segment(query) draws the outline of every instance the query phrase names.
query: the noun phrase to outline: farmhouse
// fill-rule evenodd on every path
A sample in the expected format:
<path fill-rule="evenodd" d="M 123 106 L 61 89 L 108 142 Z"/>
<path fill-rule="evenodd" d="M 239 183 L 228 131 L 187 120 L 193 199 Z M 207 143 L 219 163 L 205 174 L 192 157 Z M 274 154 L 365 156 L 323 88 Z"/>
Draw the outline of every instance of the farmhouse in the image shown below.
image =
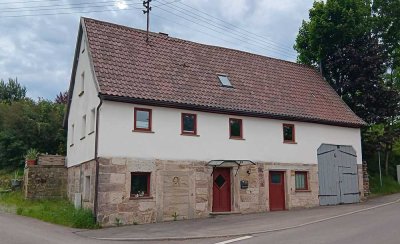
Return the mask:
<path fill-rule="evenodd" d="M 147 43 L 145 31 L 82 17 L 80 23 L 71 78 L 67 115 L 64 122 L 68 130 L 67 164 L 68 168 L 68 195 L 71 200 L 93 210 L 99 223 L 103 225 L 142 223 L 206 217 L 211 214 L 264 212 L 322 205 L 358 202 L 363 195 L 362 163 L 360 129 L 365 123 L 352 112 L 316 70 L 306 66 L 236 50 L 196 43 L 171 37 L 161 33 L 150 33 Z"/>

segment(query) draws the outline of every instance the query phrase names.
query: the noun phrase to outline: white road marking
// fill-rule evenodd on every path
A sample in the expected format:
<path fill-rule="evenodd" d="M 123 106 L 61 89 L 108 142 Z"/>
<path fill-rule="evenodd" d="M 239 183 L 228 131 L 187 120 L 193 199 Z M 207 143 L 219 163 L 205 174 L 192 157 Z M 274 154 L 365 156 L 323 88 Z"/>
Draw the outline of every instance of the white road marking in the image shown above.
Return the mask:
<path fill-rule="evenodd" d="M 226 244 L 235 242 L 248 239 L 253 237 L 251 236 L 245 236 L 237 238 L 224 241 L 216 243 L 214 244 Z"/>

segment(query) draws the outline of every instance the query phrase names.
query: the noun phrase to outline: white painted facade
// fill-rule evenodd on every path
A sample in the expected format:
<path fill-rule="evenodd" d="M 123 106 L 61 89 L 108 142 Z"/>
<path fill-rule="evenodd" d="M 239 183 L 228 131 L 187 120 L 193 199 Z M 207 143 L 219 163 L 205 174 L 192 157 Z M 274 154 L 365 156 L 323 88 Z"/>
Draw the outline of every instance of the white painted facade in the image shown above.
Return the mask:
<path fill-rule="evenodd" d="M 98 97 L 98 89 L 94 77 L 86 45 L 87 41 L 82 41 L 79 53 L 79 58 L 77 66 L 74 89 L 69 112 L 68 123 L 67 154 L 67 166 L 69 167 L 93 159 L 95 152 L 95 115 L 96 109 L 100 101 Z M 84 124 L 83 116 L 86 116 L 86 123 Z"/>
<path fill-rule="evenodd" d="M 295 122 L 252 117 L 232 116 L 221 114 L 198 112 L 168 108 L 146 106 L 108 101 L 104 101 L 99 112 L 100 119 L 98 145 L 98 157 L 125 157 L 141 159 L 184 160 L 206 161 L 221 159 L 240 159 L 261 162 L 317 164 L 317 149 L 322 143 L 344 145 L 351 145 L 357 151 L 357 163 L 362 164 L 360 129 L 301 122 Z M 72 100 L 68 119 L 67 166 L 70 167 L 94 159 L 95 151 L 95 127 L 96 109 L 100 102 L 98 95 L 98 89 L 85 41 L 81 41 Z M 152 133 L 133 132 L 134 122 L 134 107 L 152 108 Z M 197 113 L 197 136 L 187 136 L 181 135 L 181 116 L 183 112 Z M 229 118 L 241 118 L 243 125 L 243 140 L 237 140 L 229 139 Z M 295 125 L 295 134 L 296 144 L 289 144 L 283 143 L 282 123 L 290 123 Z M 83 126 L 84 121 L 83 116 L 86 116 L 86 122 Z"/>
<path fill-rule="evenodd" d="M 301 122 L 295 122 L 252 117 L 232 116 L 212 113 L 198 112 L 168 108 L 137 105 L 108 101 L 104 101 L 100 111 L 99 140 L 99 157 L 126 157 L 144 159 L 183 160 L 198 160 L 205 161 L 221 159 L 243 159 L 262 162 L 297 163 L 317 164 L 317 149 L 323 143 L 353 146 L 357 153 L 358 164 L 362 163 L 360 129 Z M 133 132 L 134 126 L 134 107 L 152 108 L 152 133 Z M 183 112 L 197 113 L 197 128 L 198 136 L 187 136 L 181 135 L 181 116 Z M 243 140 L 237 140 L 229 139 L 229 118 L 241 118 L 243 125 Z M 283 123 L 291 123 L 295 125 L 296 144 L 289 144 L 283 143 Z"/>

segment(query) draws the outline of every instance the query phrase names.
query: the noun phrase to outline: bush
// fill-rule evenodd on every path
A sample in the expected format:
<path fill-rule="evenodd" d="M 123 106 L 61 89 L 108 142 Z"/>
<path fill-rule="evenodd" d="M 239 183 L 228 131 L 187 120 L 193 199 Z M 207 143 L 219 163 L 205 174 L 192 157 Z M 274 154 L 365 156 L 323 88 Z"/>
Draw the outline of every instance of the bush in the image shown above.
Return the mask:
<path fill-rule="evenodd" d="M 382 179 L 383 186 L 381 188 L 379 175 L 372 175 L 374 176 L 370 176 L 370 189 L 372 194 L 381 195 L 389 194 L 398 193 L 400 192 L 400 184 L 393 177 L 389 176 L 383 176 Z"/>

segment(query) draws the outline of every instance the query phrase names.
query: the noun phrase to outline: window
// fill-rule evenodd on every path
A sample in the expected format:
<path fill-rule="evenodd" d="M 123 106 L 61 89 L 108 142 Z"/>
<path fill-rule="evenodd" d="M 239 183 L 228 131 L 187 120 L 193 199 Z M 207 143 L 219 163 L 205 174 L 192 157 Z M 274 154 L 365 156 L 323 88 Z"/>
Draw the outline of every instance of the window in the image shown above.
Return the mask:
<path fill-rule="evenodd" d="M 79 96 L 83 95 L 84 94 L 85 82 L 85 73 L 83 72 L 82 71 L 81 78 L 80 91 Z"/>
<path fill-rule="evenodd" d="M 182 134 L 197 135 L 197 116 L 196 114 L 182 113 L 181 122 L 182 126 L 181 131 Z"/>
<path fill-rule="evenodd" d="M 85 176 L 84 184 L 83 201 L 89 201 L 90 199 L 90 176 Z"/>
<path fill-rule="evenodd" d="M 233 87 L 227 75 L 219 74 L 221 75 L 218 75 L 219 80 L 222 85 L 222 86 L 227 87 Z"/>
<path fill-rule="evenodd" d="M 82 120 L 81 135 L 81 140 L 85 138 L 86 130 L 86 115 L 83 115 Z"/>
<path fill-rule="evenodd" d="M 135 108 L 134 113 L 135 113 L 134 130 L 137 131 L 151 131 L 152 115 L 152 110 L 150 109 L 139 108 Z"/>
<path fill-rule="evenodd" d="M 134 197 L 139 197 L 150 196 L 150 177 L 151 173 L 149 172 L 132 172 L 131 175 L 131 196 Z"/>
<path fill-rule="evenodd" d="M 296 171 L 295 174 L 295 189 L 298 190 L 308 190 L 308 173 L 304 171 Z"/>
<path fill-rule="evenodd" d="M 90 130 L 89 134 L 93 133 L 95 130 L 95 109 L 94 107 L 91 111 L 90 126 Z"/>
<path fill-rule="evenodd" d="M 241 139 L 243 138 L 242 129 L 242 121 L 241 119 L 237 119 L 231 118 L 229 119 L 230 137 L 232 139 Z"/>
<path fill-rule="evenodd" d="M 283 134 L 284 142 L 287 143 L 294 143 L 295 141 L 295 129 L 294 124 L 283 124 Z"/>
<path fill-rule="evenodd" d="M 281 184 L 282 182 L 282 175 L 279 173 L 271 173 L 271 183 L 274 184 Z"/>
<path fill-rule="evenodd" d="M 70 139 L 71 137 L 70 142 L 70 146 L 73 146 L 74 144 L 74 128 L 75 130 L 74 126 L 75 127 L 73 123 L 71 126 Z"/>

